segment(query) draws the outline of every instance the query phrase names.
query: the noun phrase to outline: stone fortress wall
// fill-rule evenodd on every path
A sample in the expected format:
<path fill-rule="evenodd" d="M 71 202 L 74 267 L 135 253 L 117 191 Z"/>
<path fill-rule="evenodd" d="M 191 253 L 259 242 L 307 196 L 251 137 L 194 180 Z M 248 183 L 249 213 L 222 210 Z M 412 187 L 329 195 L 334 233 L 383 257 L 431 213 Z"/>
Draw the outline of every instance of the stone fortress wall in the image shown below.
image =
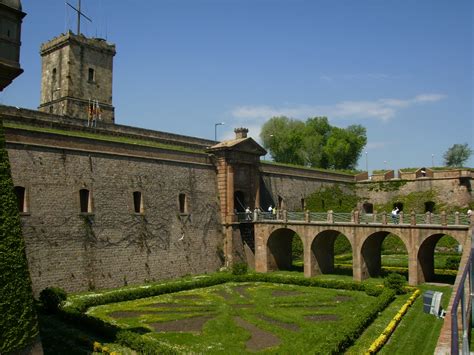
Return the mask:
<path fill-rule="evenodd" d="M 392 197 L 393 192 L 375 192 L 365 188 L 374 182 L 356 182 L 354 175 L 265 163 L 248 157 L 254 146 L 259 146 L 250 138 L 239 138 L 224 148 L 221 158 L 217 158 L 206 148 L 216 143 L 208 140 L 111 124 L 102 123 L 96 128 L 87 128 L 81 120 L 29 110 L 0 106 L 0 114 L 4 121 L 7 146 L 14 184 L 25 188 L 25 202 L 22 223 L 33 287 L 36 295 L 47 286 L 59 286 L 70 292 L 114 287 L 213 271 L 233 261 L 232 255 L 243 251 L 242 238 L 246 238 L 237 224 L 222 211 L 225 206 L 235 206 L 232 196 L 237 188 L 242 189 L 249 184 L 253 187 L 244 192 L 252 208 L 259 206 L 265 210 L 269 203 L 290 210 L 301 210 L 304 206 L 304 199 L 320 187 L 339 184 L 343 187 L 356 184 L 367 200 L 375 204 L 383 203 Z M 399 193 L 436 188 L 446 203 L 465 206 L 472 201 L 472 194 L 465 179 L 448 178 L 425 178 L 408 181 L 401 187 Z M 81 189 L 89 192 L 87 211 L 81 212 Z M 250 170 L 257 171 L 258 182 L 248 180 Z M 233 183 L 229 184 L 229 176 L 218 171 L 232 171 Z M 237 153 L 242 141 L 248 153 Z M 135 139 L 138 143 L 122 142 L 119 138 Z M 237 162 L 241 154 L 246 164 Z M 140 199 L 137 212 L 137 194 Z"/>

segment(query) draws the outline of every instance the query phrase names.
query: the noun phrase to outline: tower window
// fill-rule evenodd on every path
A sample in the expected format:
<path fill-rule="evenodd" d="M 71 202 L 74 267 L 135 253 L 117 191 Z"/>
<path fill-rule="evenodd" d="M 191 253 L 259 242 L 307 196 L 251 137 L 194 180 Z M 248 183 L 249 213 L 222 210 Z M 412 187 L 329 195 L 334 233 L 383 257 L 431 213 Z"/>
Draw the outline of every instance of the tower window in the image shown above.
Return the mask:
<path fill-rule="evenodd" d="M 53 68 L 52 73 L 52 81 L 55 82 L 56 80 L 57 73 L 57 69 L 55 68 Z"/>
<path fill-rule="evenodd" d="M 95 70 L 93 68 L 89 68 L 88 71 L 88 82 L 95 82 Z"/>
<path fill-rule="evenodd" d="M 143 213 L 144 211 L 143 201 L 142 194 L 140 191 L 134 191 L 133 194 L 134 212 L 137 213 Z"/>
<path fill-rule="evenodd" d="M 91 195 L 89 190 L 85 189 L 81 189 L 79 192 L 80 198 L 80 209 L 81 213 L 92 213 L 92 208 Z"/>
<path fill-rule="evenodd" d="M 179 209 L 180 213 L 184 214 L 188 213 L 188 203 L 187 198 L 185 194 L 181 193 L 180 195 L 179 193 Z"/>
<path fill-rule="evenodd" d="M 18 209 L 20 213 L 24 213 L 27 212 L 26 199 L 26 191 L 24 187 L 20 186 L 15 186 L 14 188 L 14 192 L 17 198 Z"/>

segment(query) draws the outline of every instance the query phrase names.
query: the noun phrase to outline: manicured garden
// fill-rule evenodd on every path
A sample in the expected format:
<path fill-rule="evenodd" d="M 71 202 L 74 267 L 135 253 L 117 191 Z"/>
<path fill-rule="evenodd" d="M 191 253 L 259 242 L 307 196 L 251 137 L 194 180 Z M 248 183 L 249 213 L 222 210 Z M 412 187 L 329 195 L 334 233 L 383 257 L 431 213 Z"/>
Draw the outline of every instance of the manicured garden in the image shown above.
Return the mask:
<path fill-rule="evenodd" d="M 395 295 L 394 288 L 382 287 L 384 279 L 370 279 L 363 283 L 353 282 L 350 276 L 338 275 L 325 275 L 317 278 L 305 279 L 301 273 L 288 271 L 269 274 L 254 274 L 234 275 L 228 272 L 190 277 L 172 281 L 69 296 L 59 309 L 55 309 L 54 300 L 48 309 L 54 314 L 40 313 L 40 325 L 45 353 L 89 353 L 93 350 L 99 353 L 111 353 L 132 354 L 133 350 L 142 353 L 237 353 L 255 352 L 276 353 L 365 353 L 384 330 L 413 292 Z M 392 341 L 404 327 L 408 333 L 400 337 L 410 339 L 413 349 L 434 348 L 442 321 L 422 313 L 420 296 L 407 314 L 413 320 L 406 324 L 404 319 L 385 347 L 392 346 L 397 350 L 397 344 Z M 444 287 L 443 304 L 449 300 L 450 287 Z M 416 327 L 430 329 L 427 336 L 418 333 Z M 423 326 L 415 324 L 422 322 Z"/>

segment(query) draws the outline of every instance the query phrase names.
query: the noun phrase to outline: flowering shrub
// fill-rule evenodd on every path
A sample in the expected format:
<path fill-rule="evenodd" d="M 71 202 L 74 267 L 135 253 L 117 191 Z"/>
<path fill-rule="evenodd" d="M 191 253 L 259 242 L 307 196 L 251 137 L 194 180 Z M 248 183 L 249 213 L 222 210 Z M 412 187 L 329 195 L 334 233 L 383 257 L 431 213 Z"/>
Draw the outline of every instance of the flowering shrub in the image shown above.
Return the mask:
<path fill-rule="evenodd" d="M 400 309 L 396 315 L 392 319 L 382 333 L 371 345 L 366 353 L 367 354 L 373 354 L 380 350 L 387 341 L 396 328 L 399 323 L 409 308 L 420 294 L 420 290 L 417 289 L 407 301 Z"/>

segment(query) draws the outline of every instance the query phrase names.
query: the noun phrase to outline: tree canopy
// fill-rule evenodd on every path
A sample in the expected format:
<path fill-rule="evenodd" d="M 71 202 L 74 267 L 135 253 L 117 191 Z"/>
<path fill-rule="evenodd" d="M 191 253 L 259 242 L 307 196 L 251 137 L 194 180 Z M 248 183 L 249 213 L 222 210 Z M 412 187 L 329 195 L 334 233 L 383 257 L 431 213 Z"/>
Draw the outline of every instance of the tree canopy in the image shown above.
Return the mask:
<path fill-rule="evenodd" d="M 362 125 L 352 125 L 345 128 L 341 128 L 329 125 L 327 117 L 318 117 L 308 118 L 305 122 L 283 116 L 270 118 L 263 126 L 260 135 L 264 146 L 270 153 L 276 162 L 287 163 L 312 167 L 330 169 L 355 169 L 356 164 L 367 141 L 366 130 Z"/>
<path fill-rule="evenodd" d="M 455 144 L 448 149 L 443 155 L 444 161 L 445 166 L 452 167 L 462 167 L 463 165 L 469 158 L 473 152 L 469 147 L 467 143 L 463 144 Z"/>

